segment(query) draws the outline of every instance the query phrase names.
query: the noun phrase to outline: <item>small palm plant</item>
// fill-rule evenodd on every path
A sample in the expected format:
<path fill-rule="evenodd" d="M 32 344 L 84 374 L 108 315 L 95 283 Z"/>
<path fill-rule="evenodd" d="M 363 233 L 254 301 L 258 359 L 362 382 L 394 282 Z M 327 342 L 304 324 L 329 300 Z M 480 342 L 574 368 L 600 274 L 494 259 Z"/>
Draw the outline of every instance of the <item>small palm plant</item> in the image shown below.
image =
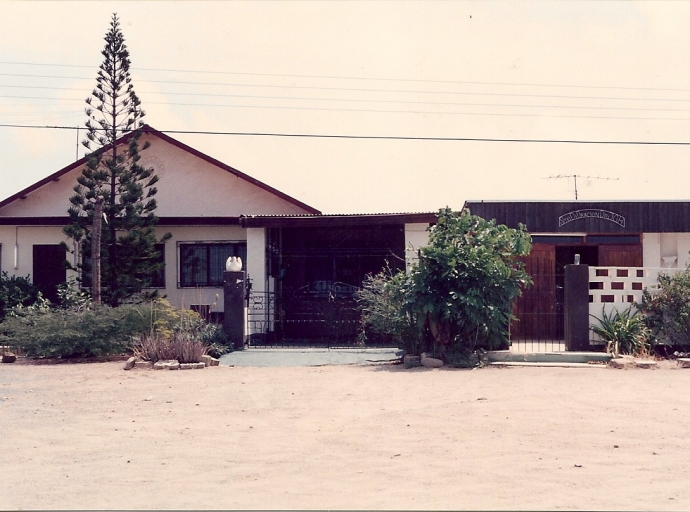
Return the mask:
<path fill-rule="evenodd" d="M 607 353 L 613 353 L 616 357 L 620 354 L 645 355 L 649 353 L 650 348 L 651 332 L 639 311 L 632 311 L 632 306 L 623 312 L 615 310 L 608 314 L 602 309 L 602 318 L 593 317 L 598 321 L 598 325 L 594 324 L 590 325 L 591 330 L 607 343 Z"/>

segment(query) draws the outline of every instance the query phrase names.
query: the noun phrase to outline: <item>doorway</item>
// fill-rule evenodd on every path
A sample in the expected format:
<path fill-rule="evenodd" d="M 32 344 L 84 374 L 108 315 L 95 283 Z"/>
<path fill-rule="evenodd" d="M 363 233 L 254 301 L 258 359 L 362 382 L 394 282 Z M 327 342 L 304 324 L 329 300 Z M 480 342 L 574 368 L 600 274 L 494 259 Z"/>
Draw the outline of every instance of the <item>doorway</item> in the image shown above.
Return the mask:
<path fill-rule="evenodd" d="M 66 248 L 58 243 L 53 245 L 33 245 L 33 284 L 42 292 L 43 296 L 56 304 L 58 300 L 57 289 L 57 285 L 66 282 Z"/>

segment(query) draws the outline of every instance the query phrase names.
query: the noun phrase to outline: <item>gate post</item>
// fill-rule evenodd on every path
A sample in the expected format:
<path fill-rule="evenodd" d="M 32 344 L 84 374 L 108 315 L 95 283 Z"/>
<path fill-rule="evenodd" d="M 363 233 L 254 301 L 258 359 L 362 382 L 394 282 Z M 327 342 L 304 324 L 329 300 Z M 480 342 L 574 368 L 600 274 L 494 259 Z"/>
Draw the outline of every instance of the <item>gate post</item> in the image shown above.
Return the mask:
<path fill-rule="evenodd" d="M 223 273 L 224 295 L 224 324 L 223 329 L 234 349 L 235 350 L 243 350 L 245 337 L 245 292 L 246 273 L 243 271 L 226 271 Z"/>
<path fill-rule="evenodd" d="M 564 306 L 564 321 L 565 347 L 566 351 L 585 351 L 589 349 L 589 265 L 574 264 L 565 266 L 564 293 L 565 297 Z"/>

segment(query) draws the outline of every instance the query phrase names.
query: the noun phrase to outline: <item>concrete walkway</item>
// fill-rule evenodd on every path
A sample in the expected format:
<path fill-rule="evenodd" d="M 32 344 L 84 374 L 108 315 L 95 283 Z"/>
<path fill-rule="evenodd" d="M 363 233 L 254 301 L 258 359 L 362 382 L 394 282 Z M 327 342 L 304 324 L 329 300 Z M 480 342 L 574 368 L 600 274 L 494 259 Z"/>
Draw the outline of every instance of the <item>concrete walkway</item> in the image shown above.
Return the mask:
<path fill-rule="evenodd" d="M 398 360 L 402 355 L 402 350 L 395 348 L 341 349 L 315 348 L 249 348 L 242 351 L 237 351 L 223 355 L 220 359 L 220 365 L 233 366 L 262 367 L 289 367 L 335 365 L 364 365 L 379 364 Z"/>

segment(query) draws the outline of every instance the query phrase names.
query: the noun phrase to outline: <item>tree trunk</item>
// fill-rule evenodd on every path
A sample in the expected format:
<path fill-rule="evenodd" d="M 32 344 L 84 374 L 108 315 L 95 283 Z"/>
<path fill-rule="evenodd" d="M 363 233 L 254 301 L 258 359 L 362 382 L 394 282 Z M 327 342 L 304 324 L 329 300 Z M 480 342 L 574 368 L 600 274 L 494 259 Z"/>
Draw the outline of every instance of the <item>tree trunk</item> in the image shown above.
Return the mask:
<path fill-rule="evenodd" d="M 91 245 L 92 273 L 92 300 L 97 304 L 101 304 L 101 232 L 103 216 L 103 208 L 104 200 L 102 196 L 98 196 L 95 203 L 93 218 L 93 223 Z"/>

